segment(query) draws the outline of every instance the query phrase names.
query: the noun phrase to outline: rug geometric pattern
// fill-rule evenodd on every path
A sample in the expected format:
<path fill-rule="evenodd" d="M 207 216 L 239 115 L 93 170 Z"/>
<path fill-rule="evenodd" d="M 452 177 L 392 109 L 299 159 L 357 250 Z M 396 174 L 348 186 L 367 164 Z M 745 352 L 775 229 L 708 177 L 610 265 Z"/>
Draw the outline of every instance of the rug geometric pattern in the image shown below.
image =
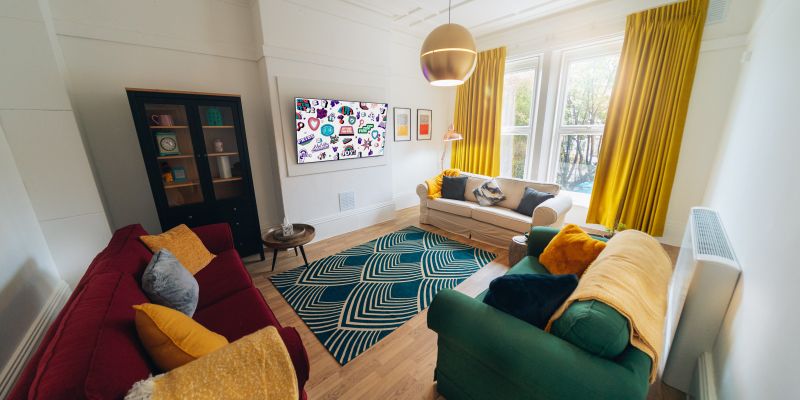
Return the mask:
<path fill-rule="evenodd" d="M 271 279 L 273 284 L 321 342 L 342 366 L 369 348 L 427 307 L 438 291 L 456 286 L 495 258 L 495 254 L 411 226 L 301 267 L 275 275 Z"/>

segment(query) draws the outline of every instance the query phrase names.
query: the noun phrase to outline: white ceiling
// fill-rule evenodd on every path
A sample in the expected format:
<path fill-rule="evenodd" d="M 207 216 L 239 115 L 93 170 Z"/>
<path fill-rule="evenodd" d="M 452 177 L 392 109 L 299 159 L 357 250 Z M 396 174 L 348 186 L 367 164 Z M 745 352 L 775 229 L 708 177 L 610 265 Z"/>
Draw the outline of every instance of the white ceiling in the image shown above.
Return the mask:
<path fill-rule="evenodd" d="M 592 3 L 602 2 L 608 0 L 453 0 L 451 21 L 465 26 L 477 37 L 522 23 Z M 394 28 L 423 38 L 434 28 L 448 21 L 448 0 L 337 0 L 362 9 L 379 14 L 393 21 Z"/>

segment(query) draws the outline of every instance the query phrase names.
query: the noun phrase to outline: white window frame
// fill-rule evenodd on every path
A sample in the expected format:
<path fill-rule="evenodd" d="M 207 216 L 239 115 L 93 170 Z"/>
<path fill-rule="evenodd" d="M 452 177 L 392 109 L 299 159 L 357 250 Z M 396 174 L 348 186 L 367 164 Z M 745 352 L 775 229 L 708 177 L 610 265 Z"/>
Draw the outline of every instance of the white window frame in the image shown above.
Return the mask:
<path fill-rule="evenodd" d="M 571 63 L 591 58 L 617 54 L 621 54 L 622 38 L 614 38 L 563 51 L 560 61 L 555 113 L 553 117 L 553 124 L 550 134 L 550 145 L 546 177 L 549 182 L 556 182 L 557 166 L 560 142 L 562 134 L 577 133 L 583 134 L 592 133 L 602 137 L 606 125 L 563 126 L 563 115 L 566 98 L 568 69 Z M 563 190 L 571 195 L 575 204 L 585 206 L 589 205 L 590 194 L 569 191 Z"/>
<path fill-rule="evenodd" d="M 521 57 L 507 59 L 504 74 L 534 69 L 534 84 L 532 96 L 530 115 L 530 124 L 527 126 L 501 127 L 501 136 L 518 136 L 528 136 L 524 165 L 524 170 L 522 179 L 528 179 L 531 172 L 531 159 L 534 147 L 534 142 L 537 123 L 539 98 L 541 85 L 542 73 L 541 62 L 542 58 L 540 54 L 534 54 Z"/>

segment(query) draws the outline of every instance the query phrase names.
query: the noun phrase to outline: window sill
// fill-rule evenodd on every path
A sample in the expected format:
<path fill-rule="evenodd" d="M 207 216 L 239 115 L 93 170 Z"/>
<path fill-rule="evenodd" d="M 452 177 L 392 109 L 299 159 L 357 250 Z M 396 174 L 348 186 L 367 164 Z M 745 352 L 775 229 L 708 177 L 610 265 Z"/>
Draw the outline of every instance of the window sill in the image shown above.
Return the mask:
<path fill-rule="evenodd" d="M 560 193 L 565 193 L 571 197 L 573 202 L 573 206 L 583 207 L 584 208 L 588 208 L 590 201 L 590 194 L 583 193 L 577 192 L 573 192 L 564 190 Z"/>

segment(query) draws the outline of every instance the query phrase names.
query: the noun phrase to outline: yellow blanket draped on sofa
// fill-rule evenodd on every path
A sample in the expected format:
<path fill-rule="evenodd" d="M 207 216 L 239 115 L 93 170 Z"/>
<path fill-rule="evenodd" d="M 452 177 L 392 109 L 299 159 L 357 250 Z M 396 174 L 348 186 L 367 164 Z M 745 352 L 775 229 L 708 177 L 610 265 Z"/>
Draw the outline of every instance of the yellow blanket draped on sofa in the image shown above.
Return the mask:
<path fill-rule="evenodd" d="M 672 264 L 671 260 L 658 241 L 646 234 L 633 230 L 626 230 L 617 234 L 608 242 L 606 247 L 583 274 L 576 289 L 551 318 L 545 330 L 549 331 L 554 321 L 558 319 L 573 302 L 594 300 L 599 301 L 615 309 L 629 321 L 630 331 L 630 344 L 648 355 L 652 362 L 650 380 L 651 384 L 655 380 L 664 343 L 664 328 L 667 309 L 668 287 L 672 273 Z"/>

